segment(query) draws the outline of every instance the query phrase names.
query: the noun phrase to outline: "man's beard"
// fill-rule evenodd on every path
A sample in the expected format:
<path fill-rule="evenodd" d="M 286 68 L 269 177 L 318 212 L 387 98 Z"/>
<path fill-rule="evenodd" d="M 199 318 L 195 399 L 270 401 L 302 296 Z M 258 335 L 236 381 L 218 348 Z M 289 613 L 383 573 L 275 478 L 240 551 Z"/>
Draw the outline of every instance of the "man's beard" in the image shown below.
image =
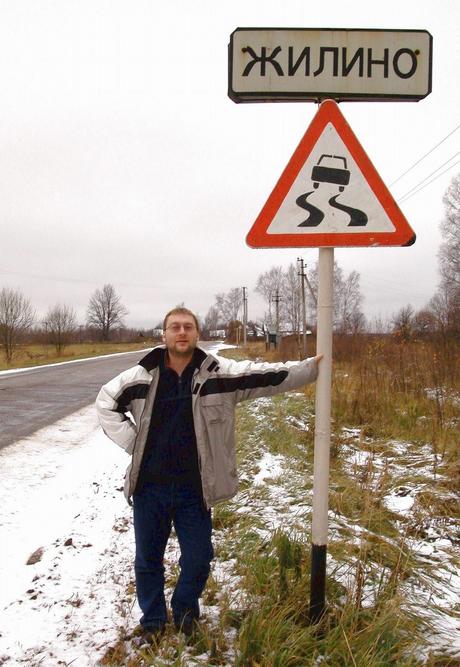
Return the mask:
<path fill-rule="evenodd" d="M 190 356 L 194 352 L 196 345 L 188 341 L 183 341 L 184 344 L 187 343 L 187 349 L 178 348 L 176 343 L 170 348 L 168 348 L 168 352 L 174 356 L 182 357 L 186 356 Z"/>

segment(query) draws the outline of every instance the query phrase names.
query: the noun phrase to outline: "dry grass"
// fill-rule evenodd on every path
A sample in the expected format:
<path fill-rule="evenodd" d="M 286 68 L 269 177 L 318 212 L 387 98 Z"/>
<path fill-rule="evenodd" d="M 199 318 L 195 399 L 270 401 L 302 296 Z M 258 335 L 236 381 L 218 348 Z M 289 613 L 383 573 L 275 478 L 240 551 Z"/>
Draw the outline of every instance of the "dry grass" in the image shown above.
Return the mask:
<path fill-rule="evenodd" d="M 395 336 L 365 336 L 334 337 L 333 388 L 332 411 L 336 433 L 342 427 L 360 427 L 365 436 L 380 438 L 406 438 L 422 443 L 430 442 L 438 461 L 452 465 L 452 474 L 458 476 L 460 410 L 460 341 L 451 339 L 447 340 L 439 338 L 405 341 Z M 245 350 L 239 349 L 237 354 L 274 361 L 299 358 L 299 347 L 297 338 L 293 336 L 283 340 L 279 349 L 265 352 L 265 343 L 255 343 Z M 310 345 L 309 356 L 313 355 L 313 341 L 309 341 Z M 310 398 L 314 391 L 311 387 L 305 390 Z"/>
<path fill-rule="evenodd" d="M 218 578 L 211 576 L 202 601 L 217 610 L 194 648 L 186 648 L 172 635 L 166 635 L 162 649 L 154 655 L 142 651 L 123 655 L 123 644 L 113 647 L 104 664 L 137 666 L 232 665 L 239 667 L 306 667 L 320 664 L 367 667 L 435 667 L 460 665 L 460 661 L 448 655 L 449 646 L 431 651 L 425 646 L 426 618 L 423 602 L 414 597 L 419 587 L 446 585 L 441 577 L 442 560 L 427 560 L 414 547 L 420 539 L 456 533 L 459 518 L 457 465 L 458 461 L 458 386 L 446 372 L 441 386 L 434 374 L 431 346 L 402 348 L 393 343 L 363 346 L 355 359 L 342 354 L 334 366 L 333 431 L 330 484 L 330 534 L 327 581 L 328 610 L 321 628 L 309 626 L 310 550 L 309 500 L 311 495 L 313 465 L 312 454 L 314 385 L 307 388 L 305 397 L 296 392 L 275 397 L 272 401 L 239 406 L 237 414 L 238 458 L 241 482 L 238 497 L 213 509 L 216 558 L 222 564 L 234 563 L 230 572 L 236 583 L 223 588 Z M 257 487 L 252 481 L 264 451 L 284 458 L 284 474 Z M 279 350 L 266 353 L 264 342 L 225 351 L 225 357 L 279 360 Z M 405 486 L 416 491 L 412 513 L 398 514 L 385 500 Z M 437 359 L 437 373 L 446 371 L 446 362 Z M 458 559 L 452 552 L 449 563 L 453 568 Z M 349 458 L 352 453 L 361 455 L 354 464 Z M 442 394 L 426 391 L 442 387 Z"/>
<path fill-rule="evenodd" d="M 252 542 L 246 550 L 243 539 L 237 551 L 243 564 L 240 568 L 247 588 L 255 594 L 255 609 L 246 618 L 241 630 L 239 648 L 242 664 L 266 665 L 283 664 L 301 665 L 312 664 L 311 656 L 327 655 L 332 664 L 384 665 L 459 665 L 460 661 L 441 653 L 422 657 L 417 649 L 423 645 L 424 614 L 407 605 L 405 581 L 422 581 L 422 588 L 431 581 L 432 574 L 410 545 L 433 534 L 454 534 L 460 518 L 458 491 L 460 478 L 459 435 L 460 411 L 459 344 L 452 341 L 446 346 L 437 341 L 404 342 L 390 337 L 367 337 L 358 346 L 354 340 L 353 355 L 342 341 L 334 362 L 330 509 L 339 526 L 329 546 L 329 551 L 341 572 L 347 562 L 353 586 L 344 592 L 337 591 L 336 599 L 345 598 L 345 605 L 333 604 L 328 617 L 328 631 L 321 643 L 311 642 L 305 633 L 297 640 L 291 616 L 280 608 L 280 575 L 287 587 L 274 550 L 259 550 Z M 292 478 L 301 465 L 311 475 L 309 456 L 312 441 L 308 434 L 290 435 L 283 404 L 289 405 L 287 415 L 292 416 L 297 409 L 295 396 L 275 399 L 270 412 L 253 425 L 245 412 L 240 414 L 240 427 L 251 448 L 259 441 L 272 452 L 288 454 Z M 388 509 L 384 500 L 392 493 L 404 492 L 419 487 L 411 513 L 404 517 Z M 296 358 L 296 344 L 294 340 L 282 349 L 265 354 L 261 344 L 251 350 L 229 350 L 227 355 L 262 357 L 272 360 Z M 348 460 L 351 450 L 365 455 L 367 463 L 354 466 Z M 296 586 L 292 585 L 294 596 L 290 603 L 294 609 L 302 609 L 305 593 L 296 597 Z M 304 404 L 304 416 L 311 410 L 314 388 L 308 386 L 305 391 L 310 407 Z M 343 525 L 355 526 L 362 536 L 358 544 Z M 334 580 L 333 576 L 328 580 L 329 600 L 334 599 Z M 308 575 L 308 554 L 299 561 Z M 352 429 L 356 435 L 350 440 L 346 434 Z M 246 453 L 253 460 L 253 451 Z"/>
<path fill-rule="evenodd" d="M 64 348 L 60 356 L 56 355 L 56 349 L 54 345 L 23 345 L 17 348 L 10 364 L 6 363 L 3 357 L 0 360 L 0 370 L 6 370 L 48 364 L 109 354 L 139 350 L 149 347 L 150 345 L 139 343 L 82 343 L 80 344 L 70 344 Z"/>

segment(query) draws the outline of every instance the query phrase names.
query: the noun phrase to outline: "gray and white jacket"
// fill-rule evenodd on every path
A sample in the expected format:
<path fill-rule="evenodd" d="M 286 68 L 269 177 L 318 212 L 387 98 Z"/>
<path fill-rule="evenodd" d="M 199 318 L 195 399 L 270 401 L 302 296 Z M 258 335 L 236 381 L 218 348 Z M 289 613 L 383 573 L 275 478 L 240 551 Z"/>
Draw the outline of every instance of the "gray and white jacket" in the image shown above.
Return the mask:
<path fill-rule="evenodd" d="M 238 488 L 235 442 L 235 408 L 237 403 L 244 400 L 265 396 L 269 396 L 296 388 L 316 380 L 318 372 L 317 362 L 312 358 L 299 362 L 274 363 L 243 361 L 235 361 L 210 354 L 198 347 L 200 366 L 195 370 L 192 382 L 192 406 L 203 495 L 207 507 L 234 496 Z M 126 499 L 130 502 L 137 483 L 150 423 L 159 377 L 160 356 L 164 353 L 164 346 L 159 346 L 151 351 L 135 366 L 121 373 L 102 387 L 96 400 L 96 406 L 100 422 L 105 434 L 131 456 L 131 461 L 126 472 L 124 488 Z"/>

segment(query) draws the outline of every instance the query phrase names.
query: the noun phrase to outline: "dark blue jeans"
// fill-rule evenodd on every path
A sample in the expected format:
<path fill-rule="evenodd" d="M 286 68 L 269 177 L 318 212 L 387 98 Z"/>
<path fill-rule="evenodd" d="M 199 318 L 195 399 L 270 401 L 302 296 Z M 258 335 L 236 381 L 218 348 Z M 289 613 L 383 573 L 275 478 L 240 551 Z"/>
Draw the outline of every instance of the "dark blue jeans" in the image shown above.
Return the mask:
<path fill-rule="evenodd" d="M 143 614 L 140 621 L 143 627 L 152 629 L 163 625 L 167 619 L 166 605 L 164 591 L 164 567 L 163 562 L 165 549 L 173 523 L 179 542 L 181 555 L 179 560 L 180 574 L 171 601 L 174 622 L 179 626 L 185 618 L 198 619 L 200 611 L 198 601 L 204 589 L 210 570 L 210 563 L 214 555 L 211 541 L 212 523 L 210 510 L 206 510 L 200 493 L 190 485 L 176 484 L 160 485 L 147 482 L 142 489 L 133 496 L 135 540 L 136 544 L 135 571 L 138 602 Z"/>

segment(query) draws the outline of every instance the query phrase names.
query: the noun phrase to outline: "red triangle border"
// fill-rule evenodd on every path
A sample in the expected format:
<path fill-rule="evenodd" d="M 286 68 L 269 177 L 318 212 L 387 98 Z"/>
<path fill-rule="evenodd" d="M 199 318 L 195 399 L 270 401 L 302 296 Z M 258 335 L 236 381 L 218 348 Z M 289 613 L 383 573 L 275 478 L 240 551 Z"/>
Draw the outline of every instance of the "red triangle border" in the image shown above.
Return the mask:
<path fill-rule="evenodd" d="M 246 237 L 247 244 L 253 248 L 298 247 L 340 247 L 403 246 L 412 245 L 415 241 L 415 234 L 370 160 L 339 109 L 338 104 L 332 100 L 326 100 L 320 106 L 316 115 L 305 133 L 265 204 Z M 333 233 L 297 234 L 293 233 L 279 234 L 268 234 L 267 230 L 323 131 L 328 123 L 332 123 L 344 143 L 361 171 L 364 177 L 396 229 L 392 232 Z"/>

